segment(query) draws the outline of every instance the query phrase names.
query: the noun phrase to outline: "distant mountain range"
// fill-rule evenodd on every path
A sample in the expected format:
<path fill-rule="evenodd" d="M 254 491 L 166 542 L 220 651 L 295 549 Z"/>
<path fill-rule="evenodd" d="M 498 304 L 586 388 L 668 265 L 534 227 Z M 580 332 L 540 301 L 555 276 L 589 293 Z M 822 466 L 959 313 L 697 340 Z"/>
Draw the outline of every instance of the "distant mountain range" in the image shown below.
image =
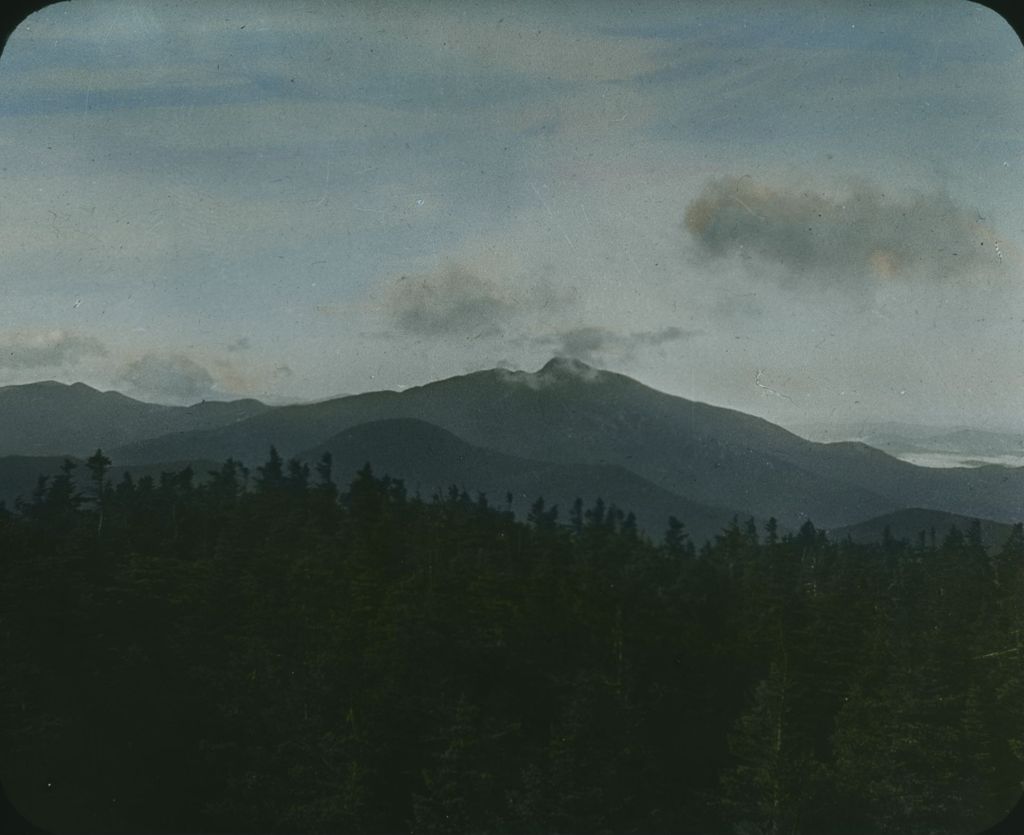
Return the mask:
<path fill-rule="evenodd" d="M 580 496 L 589 507 L 598 497 L 636 515 L 639 525 L 647 530 L 661 532 L 671 514 L 685 521 L 691 535 L 703 540 L 722 530 L 741 510 L 715 507 L 681 496 L 656 485 L 625 468 L 616 465 L 597 463 L 563 463 L 533 460 L 472 445 L 433 424 L 413 419 L 398 418 L 363 423 L 345 430 L 315 448 L 298 456 L 306 460 L 317 460 L 325 452 L 330 451 L 337 473 L 353 473 L 369 461 L 377 473 L 400 474 L 409 490 L 426 498 L 446 491 L 450 486 L 465 487 L 473 497 L 483 492 L 491 503 L 503 507 L 511 494 L 514 510 L 524 514 L 538 497 L 544 497 L 547 508 L 558 504 L 561 522 L 567 521 L 573 501 Z"/>
<path fill-rule="evenodd" d="M 846 527 L 832 530 L 828 533 L 836 540 L 848 539 L 857 543 L 869 543 L 882 541 L 887 530 L 893 540 L 904 540 L 914 545 L 921 543 L 929 547 L 933 543 L 940 545 L 953 526 L 965 534 L 974 520 L 968 517 L 946 512 L 916 508 L 907 508 Z M 981 520 L 980 529 L 982 545 L 991 550 L 996 549 L 1003 545 L 1012 532 L 1012 525 L 988 520 Z"/>
<path fill-rule="evenodd" d="M 912 459 L 929 460 L 928 456 L 933 456 L 937 464 L 942 459 L 974 464 L 990 459 L 1006 459 L 1024 464 L 1024 432 L 999 432 L 962 427 L 954 428 L 942 428 L 895 422 L 866 422 L 855 424 L 806 424 L 792 427 L 796 433 L 808 438 L 823 442 L 855 439 L 895 456 Z"/>
<path fill-rule="evenodd" d="M 328 449 L 335 458 L 337 478 L 343 482 L 367 460 L 377 472 L 404 478 L 409 488 L 428 496 L 453 484 L 500 504 L 512 492 L 515 509 L 523 513 L 538 495 L 563 507 L 563 519 L 576 495 L 589 504 L 598 498 L 635 512 L 644 528 L 659 536 L 670 512 L 686 522 L 696 536 L 710 536 L 734 516 L 774 517 L 791 530 L 810 518 L 818 527 L 843 528 L 909 508 L 1008 522 L 1024 518 L 1024 468 L 938 469 L 914 466 L 862 443 L 814 443 L 760 418 L 659 392 L 620 374 L 598 370 L 575 360 L 555 359 L 534 373 L 494 369 L 451 378 L 400 392 L 380 391 L 300 405 L 269 407 L 256 401 L 199 404 L 188 408 L 144 404 L 116 393 L 50 383 L 0 389 L 0 455 L 86 455 L 101 446 L 117 465 L 158 469 L 165 462 L 218 462 L 231 457 L 252 465 L 263 462 L 272 444 L 285 456 L 312 461 Z M 0 459 L 0 498 L 13 487 L 7 471 L 28 472 L 29 463 Z"/>
<path fill-rule="evenodd" d="M 234 423 L 254 416 L 271 408 L 255 400 L 238 400 L 230 402 L 204 402 L 188 407 L 167 406 L 141 402 L 114 391 L 100 392 L 81 383 L 69 385 L 49 381 L 30 384 L 0 387 L 0 455 L 89 455 L 98 448 L 107 449 L 170 433 L 205 429 Z"/>

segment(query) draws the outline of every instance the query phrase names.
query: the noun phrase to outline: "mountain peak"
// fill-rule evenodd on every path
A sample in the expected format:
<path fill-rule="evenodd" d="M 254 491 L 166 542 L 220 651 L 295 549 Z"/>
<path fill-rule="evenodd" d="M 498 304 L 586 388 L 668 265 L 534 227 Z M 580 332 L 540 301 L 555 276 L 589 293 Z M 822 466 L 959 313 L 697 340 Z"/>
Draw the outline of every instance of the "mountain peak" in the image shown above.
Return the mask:
<path fill-rule="evenodd" d="M 551 359 L 536 373 L 540 376 L 549 377 L 578 377 L 589 380 L 596 378 L 602 372 L 575 358 L 558 356 Z"/>
<path fill-rule="evenodd" d="M 574 382 L 590 383 L 609 380 L 613 375 L 608 372 L 596 369 L 578 359 L 567 357 L 554 357 L 536 372 L 516 371 L 500 368 L 487 373 L 496 374 L 498 379 L 506 383 L 522 385 L 535 390 Z"/>

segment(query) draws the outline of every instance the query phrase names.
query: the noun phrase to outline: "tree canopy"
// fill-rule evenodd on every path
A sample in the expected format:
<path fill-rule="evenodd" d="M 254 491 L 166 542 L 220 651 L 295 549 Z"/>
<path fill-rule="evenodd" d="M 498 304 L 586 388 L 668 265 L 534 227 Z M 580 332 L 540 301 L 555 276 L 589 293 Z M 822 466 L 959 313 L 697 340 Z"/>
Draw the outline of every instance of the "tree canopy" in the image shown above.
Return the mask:
<path fill-rule="evenodd" d="M 253 478 L 234 460 L 199 479 L 191 469 L 111 484 L 108 459 L 97 450 L 81 483 L 71 463 L 0 518 L 0 763 L 8 793 L 37 825 L 58 830 L 350 832 L 962 832 L 982 829 L 1012 806 L 1024 775 L 1024 533 L 1019 525 L 1001 550 L 986 553 L 974 529 L 930 541 L 832 542 L 810 522 L 794 535 L 738 520 L 710 543 L 694 543 L 674 516 L 657 542 L 638 530 L 630 512 L 600 502 L 561 513 L 538 496 L 523 518 L 457 487 L 425 500 L 368 464 L 339 490 L 329 456 L 310 468 L 272 453 Z"/>

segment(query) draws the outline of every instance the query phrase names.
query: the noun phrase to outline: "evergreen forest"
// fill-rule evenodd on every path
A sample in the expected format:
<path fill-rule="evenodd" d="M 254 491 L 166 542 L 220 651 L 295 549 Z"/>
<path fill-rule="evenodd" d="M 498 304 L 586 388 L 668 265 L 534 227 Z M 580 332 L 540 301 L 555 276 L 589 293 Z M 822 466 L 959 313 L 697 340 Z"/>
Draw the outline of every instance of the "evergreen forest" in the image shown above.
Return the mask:
<path fill-rule="evenodd" d="M 424 497 L 367 465 L 350 480 L 336 480 L 328 454 L 314 468 L 271 452 L 252 472 L 231 459 L 213 473 L 166 472 L 160 477 L 111 479 L 109 459 L 99 451 L 80 467 L 71 462 L 0 516 L 0 763 L 7 794 L 36 825 L 54 831 L 481 833 L 519 832 L 976 833 L 1005 815 L 1020 794 L 1024 765 L 1024 532 L 1019 524 L 1001 547 L 984 548 L 977 525 L 866 545 L 832 540 L 809 520 L 796 532 L 739 518 L 708 543 L 691 541 L 684 519 L 667 518 L 663 532 L 642 531 L 628 508 L 468 494 L 459 487 Z"/>

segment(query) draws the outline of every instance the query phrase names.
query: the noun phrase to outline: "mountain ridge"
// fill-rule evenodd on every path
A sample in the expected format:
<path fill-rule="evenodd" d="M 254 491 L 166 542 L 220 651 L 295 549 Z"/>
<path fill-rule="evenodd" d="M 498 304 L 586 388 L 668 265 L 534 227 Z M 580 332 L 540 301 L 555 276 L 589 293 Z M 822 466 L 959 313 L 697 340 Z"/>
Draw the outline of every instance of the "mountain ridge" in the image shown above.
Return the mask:
<path fill-rule="evenodd" d="M 233 425 L 141 442 L 115 450 L 126 462 L 217 456 L 256 461 L 272 443 L 285 455 L 296 454 L 355 424 L 398 417 L 423 419 L 477 446 L 528 458 L 565 464 L 615 464 L 674 494 L 712 506 L 737 507 L 756 517 L 775 516 L 792 527 L 809 518 L 827 527 L 850 524 L 913 504 L 1003 520 L 1021 516 L 1022 474 L 978 470 L 971 475 L 931 471 L 902 462 L 869 447 L 855 444 L 817 444 L 756 416 L 666 394 L 623 375 L 560 358 L 533 372 L 490 369 L 450 377 L 403 390 L 371 392 L 309 405 L 281 407 Z"/>
<path fill-rule="evenodd" d="M 101 391 L 81 382 L 67 384 L 51 381 L 0 387 L 0 455 L 59 455 L 84 456 L 98 448 L 111 448 L 135 441 L 175 432 L 209 428 L 245 419 L 270 408 L 256 400 L 203 401 L 187 406 L 174 406 L 140 401 L 116 391 Z"/>
<path fill-rule="evenodd" d="M 331 452 L 335 471 L 343 484 L 366 462 L 379 474 L 401 478 L 411 492 L 443 493 L 451 486 L 466 490 L 472 497 L 482 492 L 494 505 L 503 503 L 507 494 L 512 494 L 515 512 L 523 518 L 536 499 L 543 498 L 547 507 L 559 506 L 560 520 L 566 522 L 572 503 L 579 497 L 588 508 L 598 499 L 635 514 L 640 527 L 656 538 L 663 533 L 670 515 L 682 519 L 691 535 L 698 541 L 711 538 L 736 517 L 743 517 L 742 509 L 715 507 L 673 494 L 618 466 L 587 464 L 568 465 L 528 459 L 474 446 L 438 426 L 418 419 L 395 418 L 356 425 L 341 432 L 316 447 L 299 454 L 297 458 L 313 463 L 325 452 Z"/>
<path fill-rule="evenodd" d="M 212 425 L 195 428 L 178 424 L 173 431 L 103 447 L 115 461 L 129 466 L 175 460 L 221 460 L 230 457 L 252 464 L 261 462 L 272 444 L 286 457 L 301 455 L 354 426 L 392 419 L 421 419 L 477 449 L 565 467 L 614 466 L 669 494 L 702 506 L 733 509 L 756 518 L 774 516 L 791 529 L 810 519 L 826 529 L 850 525 L 911 506 L 1011 522 L 1023 517 L 1024 469 L 980 467 L 973 470 L 940 470 L 917 467 L 859 442 L 816 443 L 762 418 L 661 392 L 627 376 L 568 358 L 553 358 L 536 372 L 487 369 L 425 383 L 399 391 L 381 390 L 311 403 L 262 408 L 227 420 L 221 407 Z"/>

